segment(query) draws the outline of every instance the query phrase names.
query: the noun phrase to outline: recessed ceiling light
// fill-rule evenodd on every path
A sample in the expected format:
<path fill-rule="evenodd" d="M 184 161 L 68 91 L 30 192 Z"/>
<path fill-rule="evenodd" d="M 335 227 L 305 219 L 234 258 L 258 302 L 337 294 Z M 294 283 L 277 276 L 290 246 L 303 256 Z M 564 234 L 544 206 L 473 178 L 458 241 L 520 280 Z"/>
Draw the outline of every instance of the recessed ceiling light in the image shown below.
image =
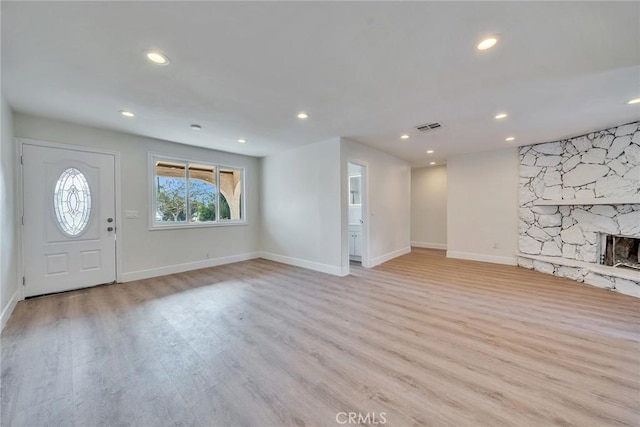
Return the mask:
<path fill-rule="evenodd" d="M 201 125 L 197 124 L 191 124 L 190 126 L 192 130 L 196 130 L 198 131 L 202 129 Z"/>
<path fill-rule="evenodd" d="M 500 113 L 495 116 L 495 119 L 502 119 L 507 117 L 508 115 L 505 113 Z"/>
<path fill-rule="evenodd" d="M 299 112 L 301 113 L 298 113 L 297 117 L 300 119 L 305 119 L 309 117 L 307 113 L 303 112 Z"/>
<path fill-rule="evenodd" d="M 504 140 L 508 142 L 516 140 L 515 139 L 515 137 L 508 137 Z"/>
<path fill-rule="evenodd" d="M 477 50 L 486 50 L 491 48 L 495 46 L 497 42 L 497 38 L 495 37 L 488 37 L 484 39 L 477 45 Z"/>
<path fill-rule="evenodd" d="M 130 118 L 135 116 L 135 114 L 129 111 L 123 110 L 121 110 L 120 113 L 123 116 L 128 117 Z"/>
<path fill-rule="evenodd" d="M 409 135 L 405 134 L 404 134 L 399 137 L 402 139 L 408 139 L 409 137 Z"/>
<path fill-rule="evenodd" d="M 434 150 L 427 150 L 426 153 L 429 154 L 433 154 L 434 152 Z"/>
<path fill-rule="evenodd" d="M 636 99 L 632 99 L 627 102 L 627 104 L 635 104 L 640 103 L 640 98 L 634 98 Z"/>
<path fill-rule="evenodd" d="M 159 51 L 155 50 L 150 50 L 145 52 L 145 57 L 151 62 L 157 65 L 166 65 L 170 62 L 168 57 L 163 53 Z"/>
<path fill-rule="evenodd" d="M 437 163 L 435 162 L 430 162 L 430 165 L 434 165 Z"/>
<path fill-rule="evenodd" d="M 242 139 L 238 139 L 237 142 L 243 144 L 247 142 L 246 140 L 241 138 Z"/>

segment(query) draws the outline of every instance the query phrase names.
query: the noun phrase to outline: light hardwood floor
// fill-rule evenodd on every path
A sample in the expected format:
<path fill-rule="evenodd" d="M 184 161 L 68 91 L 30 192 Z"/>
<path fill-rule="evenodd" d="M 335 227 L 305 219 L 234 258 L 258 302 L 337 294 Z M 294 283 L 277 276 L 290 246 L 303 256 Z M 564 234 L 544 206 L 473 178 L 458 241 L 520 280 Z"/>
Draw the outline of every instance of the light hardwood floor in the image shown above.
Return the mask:
<path fill-rule="evenodd" d="M 2 426 L 251 426 L 335 426 L 338 412 L 375 413 L 379 422 L 381 411 L 389 426 L 640 426 L 640 299 L 513 267 L 446 259 L 441 251 L 418 250 L 371 270 L 354 268 L 350 277 L 338 278 L 261 259 L 125 284 L 105 286 L 20 302 L 2 335 Z"/>

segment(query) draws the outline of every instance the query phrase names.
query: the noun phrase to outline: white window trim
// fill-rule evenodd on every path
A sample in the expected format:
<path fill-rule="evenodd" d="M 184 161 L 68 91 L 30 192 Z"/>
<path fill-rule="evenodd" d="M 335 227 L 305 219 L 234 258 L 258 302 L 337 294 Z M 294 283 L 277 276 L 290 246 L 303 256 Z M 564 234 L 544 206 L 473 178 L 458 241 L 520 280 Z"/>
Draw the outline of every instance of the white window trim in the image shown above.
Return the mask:
<path fill-rule="evenodd" d="M 245 167 L 241 166 L 197 160 L 189 158 L 167 154 L 148 152 L 149 202 L 149 230 L 152 231 L 178 229 L 205 228 L 214 227 L 243 226 L 248 225 L 247 217 L 246 194 L 246 178 L 247 172 Z M 241 170 L 242 174 L 241 213 L 242 219 L 238 220 L 229 220 L 201 223 L 195 223 L 186 221 L 182 223 L 172 223 L 162 224 L 155 221 L 155 212 L 157 192 L 155 174 L 155 165 L 156 161 L 173 161 L 191 163 L 210 166 L 216 168 L 216 186 L 219 193 L 219 168 L 223 169 L 227 168 L 232 169 Z M 216 210 L 217 216 L 219 213 L 219 198 Z M 188 185 L 186 198 L 188 198 Z"/>

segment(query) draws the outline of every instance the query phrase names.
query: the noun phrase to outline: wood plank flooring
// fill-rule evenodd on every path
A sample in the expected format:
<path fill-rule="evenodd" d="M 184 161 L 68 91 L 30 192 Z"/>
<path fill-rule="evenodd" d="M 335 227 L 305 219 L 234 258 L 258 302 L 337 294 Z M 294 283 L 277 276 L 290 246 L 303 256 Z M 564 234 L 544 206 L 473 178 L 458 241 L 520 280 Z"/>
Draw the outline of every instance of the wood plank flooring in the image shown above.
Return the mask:
<path fill-rule="evenodd" d="M 349 419 L 339 412 L 361 413 L 360 425 L 385 421 L 388 426 L 640 426 L 640 299 L 519 268 L 448 259 L 439 251 L 414 249 L 412 253 L 373 269 L 352 268 L 351 276 L 340 278 L 263 260 L 256 260 L 124 284 L 105 286 L 20 302 L 2 334 L 1 426 L 335 426 Z"/>

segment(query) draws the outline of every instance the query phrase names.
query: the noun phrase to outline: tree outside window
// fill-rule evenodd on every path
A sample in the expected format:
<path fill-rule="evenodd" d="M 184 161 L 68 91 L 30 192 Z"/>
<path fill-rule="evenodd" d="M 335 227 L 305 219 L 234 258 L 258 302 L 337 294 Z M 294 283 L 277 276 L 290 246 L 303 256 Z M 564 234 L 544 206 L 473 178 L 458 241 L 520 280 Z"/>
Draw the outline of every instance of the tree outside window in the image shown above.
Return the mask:
<path fill-rule="evenodd" d="M 163 160 L 155 160 L 154 164 L 155 194 L 155 224 L 177 224 L 188 225 L 242 220 L 242 206 L 243 170 L 238 168 L 219 167 L 211 165 L 183 161 Z"/>

